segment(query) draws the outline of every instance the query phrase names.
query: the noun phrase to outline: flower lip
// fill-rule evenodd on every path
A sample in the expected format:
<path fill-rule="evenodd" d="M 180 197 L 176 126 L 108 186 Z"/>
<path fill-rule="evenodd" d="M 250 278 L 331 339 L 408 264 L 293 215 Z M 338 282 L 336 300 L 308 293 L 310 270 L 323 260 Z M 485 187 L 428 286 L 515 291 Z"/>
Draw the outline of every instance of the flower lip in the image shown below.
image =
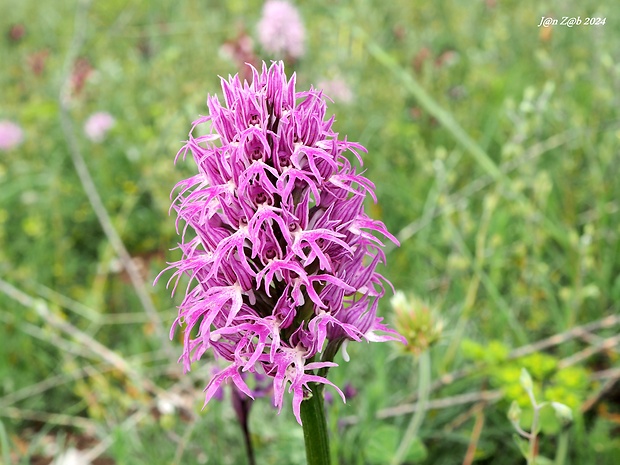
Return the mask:
<path fill-rule="evenodd" d="M 295 222 L 291 222 L 288 226 L 289 232 L 293 233 L 298 231 L 300 228 L 299 224 Z"/>
<path fill-rule="evenodd" d="M 279 163 L 280 167 L 284 168 L 292 166 L 291 165 L 291 163 L 290 156 L 289 156 L 285 154 L 280 154 L 279 157 Z"/>
<path fill-rule="evenodd" d="M 265 192 L 263 191 L 262 191 L 258 193 L 255 198 L 255 203 L 257 204 L 261 204 L 266 202 L 267 200 L 267 196 Z"/>

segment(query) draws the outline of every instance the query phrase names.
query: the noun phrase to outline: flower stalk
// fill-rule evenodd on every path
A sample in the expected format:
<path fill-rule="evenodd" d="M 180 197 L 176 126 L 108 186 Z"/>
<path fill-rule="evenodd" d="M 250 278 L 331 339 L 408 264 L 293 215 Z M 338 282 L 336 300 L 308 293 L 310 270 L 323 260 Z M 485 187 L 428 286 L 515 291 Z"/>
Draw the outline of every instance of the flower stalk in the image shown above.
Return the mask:
<path fill-rule="evenodd" d="M 311 383 L 309 386 L 311 390 L 308 396 L 301 404 L 301 414 L 306 452 L 307 461 L 308 465 L 329 465 L 330 461 L 329 440 L 323 400 L 322 386 L 316 383 Z"/>
<path fill-rule="evenodd" d="M 431 362 L 430 351 L 426 350 L 421 353 L 418 358 L 418 399 L 416 409 L 400 444 L 391 462 L 391 465 L 400 465 L 405 457 L 423 422 L 426 412 L 430 394 L 431 380 Z"/>

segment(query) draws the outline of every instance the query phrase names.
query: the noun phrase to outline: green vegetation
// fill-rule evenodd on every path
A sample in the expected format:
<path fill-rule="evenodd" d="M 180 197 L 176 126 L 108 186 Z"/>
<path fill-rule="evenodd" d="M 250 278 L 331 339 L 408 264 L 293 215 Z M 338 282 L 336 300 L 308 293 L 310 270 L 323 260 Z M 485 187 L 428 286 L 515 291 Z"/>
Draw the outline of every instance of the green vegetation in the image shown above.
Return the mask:
<path fill-rule="evenodd" d="M 356 0 L 298 3 L 307 30 L 306 56 L 286 66 L 296 70 L 300 88 L 338 77 L 350 86 L 354 100 L 330 104 L 338 131 L 370 149 L 364 157 L 366 174 L 377 186 L 378 203 L 367 208 L 401 240 L 401 248 L 390 248 L 384 273 L 400 291 L 429 303 L 443 324 L 441 337 L 429 350 L 432 382 L 423 422 L 404 457 L 405 463 L 524 464 L 507 411 L 514 400 L 519 407 L 521 427 L 529 431 L 532 415 L 531 401 L 519 380 L 524 367 L 532 376 L 535 399 L 570 406 L 574 420 L 567 427 L 548 406 L 540 411 L 538 453 L 558 464 L 614 464 L 619 456 L 620 198 L 620 25 L 610 2 L 439 1 L 435 2 Z M 234 74 L 242 68 L 221 47 L 246 34 L 254 38 L 262 4 L 238 0 L 70 1 L 13 1 L 0 16 L 0 120 L 13 120 L 24 129 L 25 141 L 0 157 L 0 461 L 18 464 L 46 463 L 70 446 L 89 451 L 96 464 L 246 464 L 242 435 L 229 396 L 202 409 L 203 391 L 215 364 L 209 357 L 185 376 L 177 363 L 181 343 L 166 341 L 179 296 L 171 300 L 164 279 L 153 289 L 151 284 L 166 262 L 178 259 L 174 221 L 168 214 L 170 189 L 192 171 L 189 163 L 171 164 L 194 118 L 206 112 L 206 94 L 220 92 L 218 75 Z M 334 464 L 390 464 L 410 423 L 419 383 L 417 359 L 394 344 L 349 344 L 350 363 L 338 356 L 330 377 L 338 385 L 352 384 L 358 394 L 345 404 L 327 399 Z M 249 428 L 259 464 L 305 464 L 302 431 L 286 406 L 280 417 L 265 398 L 253 404 Z M 90 141 L 81 130 L 89 114 L 108 111 L 117 122 L 101 143 Z M 542 16 L 607 17 L 606 25 L 538 28 Z M 386 297 L 380 311 L 393 323 L 393 315 Z M 84 161 L 93 183 L 78 170 Z M 255 43 L 260 59 L 272 59 Z M 130 258 L 129 273 L 122 266 Z"/>

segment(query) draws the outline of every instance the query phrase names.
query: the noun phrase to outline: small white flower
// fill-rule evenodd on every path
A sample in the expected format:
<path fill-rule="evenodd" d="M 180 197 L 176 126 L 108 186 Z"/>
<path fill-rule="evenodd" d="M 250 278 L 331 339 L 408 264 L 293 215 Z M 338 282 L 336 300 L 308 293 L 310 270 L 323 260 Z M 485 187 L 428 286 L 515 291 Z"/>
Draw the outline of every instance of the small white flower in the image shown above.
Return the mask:
<path fill-rule="evenodd" d="M 81 452 L 74 448 L 70 448 L 58 456 L 56 458 L 51 465 L 88 465 L 91 463 L 85 454 Z"/>

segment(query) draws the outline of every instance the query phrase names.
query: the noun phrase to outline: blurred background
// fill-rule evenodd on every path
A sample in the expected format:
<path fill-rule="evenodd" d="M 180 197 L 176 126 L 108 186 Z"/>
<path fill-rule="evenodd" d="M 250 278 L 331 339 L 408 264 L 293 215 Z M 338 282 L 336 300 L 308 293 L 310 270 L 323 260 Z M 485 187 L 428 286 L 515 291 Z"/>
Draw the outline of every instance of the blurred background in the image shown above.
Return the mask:
<path fill-rule="evenodd" d="M 246 464 L 242 432 L 227 390 L 203 410 L 203 390 L 217 364 L 207 357 L 186 376 L 176 361 L 182 350 L 177 336 L 171 343 L 167 335 L 179 302 L 165 286 L 169 273 L 153 288 L 153 280 L 167 263 L 180 258 L 173 218 L 168 216 L 170 189 L 195 170 L 190 161 L 172 164 L 195 118 L 207 112 L 206 95 L 220 92 L 218 76 L 249 72 L 243 64 L 284 58 L 288 72 L 297 71 L 298 91 L 314 85 L 333 98 L 327 113 L 336 115 L 335 130 L 369 149 L 364 158 L 365 175 L 375 183 L 379 202 L 366 208 L 400 239 L 402 247 L 389 249 L 384 273 L 406 297 L 392 307 L 387 297 L 380 308 L 387 321 L 406 329 L 412 352 L 393 344 L 349 344 L 350 362 L 330 371 L 332 381 L 349 389 L 349 402 L 327 398 L 334 464 L 390 464 L 399 448 L 407 449 L 398 462 L 437 464 L 524 464 L 507 411 L 513 400 L 522 407 L 521 427 L 530 430 L 533 406 L 518 380 L 523 367 L 533 375 L 536 399 L 563 403 L 571 409 L 574 421 L 565 425 L 549 407 L 542 410 L 538 451 L 556 464 L 613 464 L 620 455 L 619 313 L 620 291 L 620 24 L 612 2 L 587 1 L 321 1 L 285 6 L 237 0 L 8 1 L 0 7 L 0 462 L 8 464 Z M 265 397 L 253 403 L 249 424 L 258 464 L 305 464 L 302 433 L 287 405 L 280 416 Z M 605 18 L 604 24 L 538 27 L 543 17 Z M 403 440 L 415 409 L 426 412 L 406 448 Z M 430 380 L 422 381 L 421 357 L 431 362 Z M 421 381 L 430 387 L 429 399 L 416 402 Z"/>

